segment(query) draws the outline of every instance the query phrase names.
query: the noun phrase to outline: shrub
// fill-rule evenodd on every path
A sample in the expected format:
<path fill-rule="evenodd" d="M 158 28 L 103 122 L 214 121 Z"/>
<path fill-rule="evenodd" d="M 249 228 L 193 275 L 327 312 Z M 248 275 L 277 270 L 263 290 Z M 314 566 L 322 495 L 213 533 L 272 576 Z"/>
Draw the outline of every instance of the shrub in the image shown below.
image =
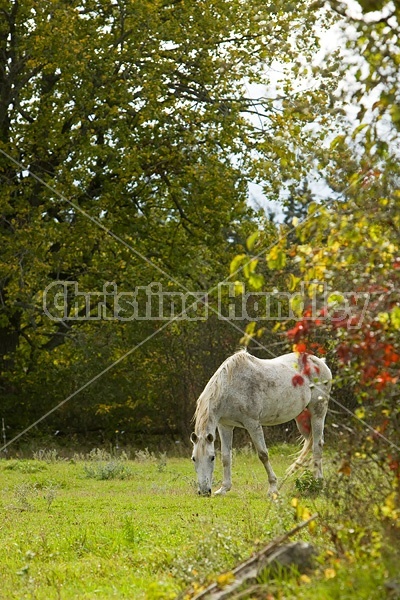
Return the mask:
<path fill-rule="evenodd" d="M 84 470 L 86 477 L 99 480 L 105 480 L 118 479 L 122 480 L 131 478 L 133 475 L 132 470 L 123 462 L 117 459 L 106 462 L 98 461 L 90 464 L 84 465 Z"/>
<path fill-rule="evenodd" d="M 305 470 L 295 481 L 295 487 L 300 493 L 304 495 L 313 496 L 318 495 L 321 491 L 323 487 L 323 479 L 316 479 L 313 474 L 310 470 Z"/>

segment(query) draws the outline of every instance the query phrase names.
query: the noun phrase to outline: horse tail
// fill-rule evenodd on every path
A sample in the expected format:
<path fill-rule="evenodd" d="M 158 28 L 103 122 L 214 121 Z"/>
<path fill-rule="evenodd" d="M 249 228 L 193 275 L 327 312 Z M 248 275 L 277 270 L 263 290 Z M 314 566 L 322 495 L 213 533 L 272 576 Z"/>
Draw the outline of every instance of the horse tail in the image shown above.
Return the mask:
<path fill-rule="evenodd" d="M 312 448 L 313 444 L 313 439 L 311 425 L 311 416 L 310 411 L 306 408 L 296 419 L 296 423 L 299 430 L 304 440 L 303 447 L 295 460 L 286 471 L 286 475 L 288 476 L 292 474 L 304 464 L 305 459 L 309 453 Z"/>
<path fill-rule="evenodd" d="M 303 466 L 305 458 L 306 458 L 312 448 L 313 444 L 312 433 L 310 436 L 304 439 L 303 447 L 296 459 L 288 469 L 287 468 L 286 475 L 288 476 L 292 475 L 296 471 Z"/>

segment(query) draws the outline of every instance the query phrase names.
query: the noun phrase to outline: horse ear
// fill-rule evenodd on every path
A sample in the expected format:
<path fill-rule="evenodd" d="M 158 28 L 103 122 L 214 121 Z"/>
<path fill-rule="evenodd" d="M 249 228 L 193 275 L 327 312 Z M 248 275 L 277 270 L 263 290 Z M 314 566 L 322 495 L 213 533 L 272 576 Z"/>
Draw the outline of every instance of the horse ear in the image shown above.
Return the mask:
<path fill-rule="evenodd" d="M 210 443 L 212 443 L 214 440 L 214 436 L 210 433 L 209 433 L 206 438 L 206 440 Z"/>
<path fill-rule="evenodd" d="M 193 443 L 191 444 L 196 444 L 198 441 L 198 437 L 195 432 L 192 432 L 191 436 L 190 437 L 190 441 Z"/>

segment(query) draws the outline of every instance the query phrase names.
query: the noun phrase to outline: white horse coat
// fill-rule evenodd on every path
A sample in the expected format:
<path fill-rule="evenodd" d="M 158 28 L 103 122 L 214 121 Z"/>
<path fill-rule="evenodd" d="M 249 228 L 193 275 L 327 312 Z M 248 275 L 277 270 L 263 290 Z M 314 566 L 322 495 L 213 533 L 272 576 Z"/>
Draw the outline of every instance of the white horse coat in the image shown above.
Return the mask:
<path fill-rule="evenodd" d="M 195 462 L 200 495 L 210 495 L 215 459 L 214 443 L 217 427 L 220 437 L 223 468 L 223 484 L 216 494 L 224 494 L 231 489 L 231 457 L 233 428 L 240 427 L 247 429 L 251 437 L 259 457 L 267 471 L 271 493 L 277 493 L 277 479 L 270 464 L 262 427 L 280 424 L 295 419 L 305 441 L 301 454 L 289 469 L 290 473 L 302 464 L 306 455 L 312 447 L 313 452 L 315 477 L 322 478 L 322 454 L 324 421 L 327 410 L 332 377 L 331 373 L 324 361 L 312 355 L 292 353 L 271 359 L 259 359 L 242 350 L 225 360 L 211 378 L 197 401 L 195 416 L 195 430 L 191 436 L 193 447 L 192 458 Z"/>

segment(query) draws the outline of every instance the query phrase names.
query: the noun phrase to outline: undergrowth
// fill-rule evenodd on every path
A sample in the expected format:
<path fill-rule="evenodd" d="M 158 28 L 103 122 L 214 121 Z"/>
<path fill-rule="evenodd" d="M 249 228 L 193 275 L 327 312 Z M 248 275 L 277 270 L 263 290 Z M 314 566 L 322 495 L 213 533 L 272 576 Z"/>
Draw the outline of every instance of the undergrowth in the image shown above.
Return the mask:
<path fill-rule="evenodd" d="M 399 550 L 394 490 L 379 470 L 370 465 L 360 465 L 355 472 L 344 472 L 330 459 L 325 461 L 327 477 L 323 487 L 306 470 L 284 484 L 278 497 L 267 498 L 267 479 L 261 463 L 248 447 L 244 452 L 235 451 L 233 465 L 233 490 L 225 497 L 199 498 L 196 494 L 195 474 L 189 456 L 185 459 L 173 458 L 143 450 L 131 456 L 97 449 L 65 459 L 52 452 L 41 452 L 32 460 L 0 460 L 0 506 L 3 516 L 0 555 L 1 580 L 0 599 L 10 600 L 34 598 L 38 600 L 132 598 L 139 600 L 190 598 L 196 591 L 227 573 L 255 551 L 312 514 L 319 516 L 297 537 L 314 545 L 318 555 L 314 568 L 308 573 L 282 572 L 256 582 L 240 597 L 269 600 L 334 600 L 396 598 L 400 588 L 397 571 Z M 278 476 L 282 477 L 288 465 L 288 450 L 287 446 L 271 449 L 271 459 Z M 221 479 L 221 463 L 217 460 L 215 486 Z"/>

